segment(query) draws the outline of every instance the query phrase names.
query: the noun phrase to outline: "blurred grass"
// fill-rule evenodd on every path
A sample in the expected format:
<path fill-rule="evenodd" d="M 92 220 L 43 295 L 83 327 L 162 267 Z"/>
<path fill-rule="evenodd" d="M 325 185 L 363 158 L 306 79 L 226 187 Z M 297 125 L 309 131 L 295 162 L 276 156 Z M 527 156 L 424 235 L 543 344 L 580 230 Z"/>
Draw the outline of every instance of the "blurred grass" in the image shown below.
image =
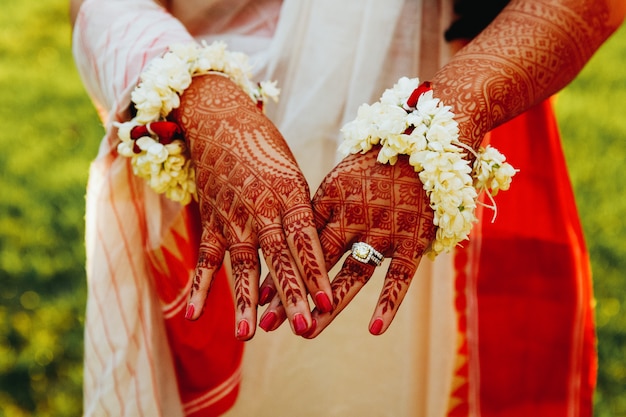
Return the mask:
<path fill-rule="evenodd" d="M 86 291 L 85 286 L 83 237 L 84 193 L 89 162 L 95 154 L 102 129 L 74 68 L 70 50 L 70 33 L 66 0 L 39 0 L 35 2 L 10 2 L 3 0 L 0 18 L 0 120 L 3 126 L 0 130 L 0 280 L 0 416 L 76 416 L 81 414 L 82 354 L 82 328 Z"/>
<path fill-rule="evenodd" d="M 84 195 L 89 163 L 94 156 L 103 130 L 75 70 L 70 51 L 70 34 L 66 0 L 43 0 L 24 2 L 1 0 L 0 29 L 0 143 L 0 343 L 0 416 L 76 416 L 81 414 L 82 352 L 82 331 L 86 290 L 85 286 L 83 237 Z M 626 201 L 622 171 L 626 165 L 626 118 L 622 115 L 626 102 L 626 27 L 623 27 L 596 55 L 576 80 L 559 95 L 557 107 L 568 162 L 591 257 L 595 281 L 600 364 L 595 415 L 602 417 L 626 417 L 626 301 L 624 295 L 626 263 Z"/>

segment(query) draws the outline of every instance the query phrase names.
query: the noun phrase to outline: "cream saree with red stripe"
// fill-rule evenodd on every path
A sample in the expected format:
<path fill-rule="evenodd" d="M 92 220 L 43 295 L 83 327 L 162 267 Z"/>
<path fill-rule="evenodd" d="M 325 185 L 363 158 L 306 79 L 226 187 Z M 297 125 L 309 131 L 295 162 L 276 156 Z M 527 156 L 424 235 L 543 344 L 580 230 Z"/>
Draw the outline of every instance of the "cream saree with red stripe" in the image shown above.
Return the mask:
<path fill-rule="evenodd" d="M 74 36 L 75 58 L 86 86 L 100 110 L 108 132 L 91 172 L 87 198 L 87 240 L 89 291 L 85 345 L 85 415 L 218 415 L 227 409 L 227 416 L 412 416 L 497 415 L 503 404 L 493 403 L 493 394 L 509 405 L 515 402 L 491 389 L 499 382 L 480 384 L 491 368 L 485 358 L 483 339 L 490 345 L 510 346 L 486 335 L 499 334 L 477 305 L 482 296 L 476 273 L 485 262 L 497 266 L 509 258 L 482 257 L 479 228 L 469 251 L 459 256 L 443 255 L 435 263 L 424 259 L 392 327 L 381 337 L 372 337 L 366 329 L 381 287 L 383 268 L 333 324 L 313 342 L 294 337 L 286 326 L 270 334 L 259 330 L 240 360 L 242 345 L 235 341 L 230 293 L 224 275 L 213 288 L 201 321 L 187 324 L 182 317 L 197 246 L 197 214 L 194 206 L 184 209 L 153 194 L 143 182 L 134 177 L 126 161 L 116 156 L 111 121 L 124 119 L 130 92 L 142 68 L 172 42 L 225 39 L 232 49 L 251 54 L 260 79 L 277 79 L 283 91 L 279 105 L 268 107 L 268 114 L 284 134 L 313 190 L 335 163 L 339 127 L 355 116 L 358 105 L 377 99 L 383 90 L 405 75 L 428 79 L 450 55 L 441 35 L 450 21 L 451 3 L 443 0 L 284 0 L 184 0 L 167 2 L 177 20 L 148 0 L 85 0 Z M 588 315 L 583 275 L 573 280 L 564 277 L 570 287 L 572 316 L 564 317 L 568 327 L 578 329 L 578 318 Z M 572 332 L 570 364 L 585 362 L 579 352 L 580 332 Z M 520 404 L 542 403 L 541 395 L 522 391 L 511 394 Z M 542 373 L 520 366 L 510 380 L 543 378 Z M 568 366 L 564 383 L 574 386 L 582 367 Z M 568 390 L 558 401 L 570 407 L 582 391 Z M 501 206 L 497 225 L 503 223 L 506 209 Z M 524 342 L 516 348 L 525 352 Z"/>
<path fill-rule="evenodd" d="M 184 320 L 183 313 L 197 254 L 198 235 L 197 210 L 194 206 L 183 208 L 155 195 L 143 182 L 135 177 L 127 160 L 116 155 L 112 122 L 126 118 L 130 90 L 134 87 L 140 72 L 152 57 L 162 54 L 172 42 L 189 42 L 193 39 L 180 24 L 152 2 L 88 1 L 83 6 L 75 27 L 74 46 L 77 65 L 88 90 L 101 111 L 107 130 L 98 156 L 92 165 L 87 193 L 86 242 L 87 257 L 88 299 L 85 332 L 85 364 L 84 377 L 85 415 L 144 416 L 219 415 L 234 401 L 239 381 L 242 345 L 233 338 L 234 321 L 230 315 L 233 305 L 226 276 L 221 273 L 204 317 L 195 325 Z"/>

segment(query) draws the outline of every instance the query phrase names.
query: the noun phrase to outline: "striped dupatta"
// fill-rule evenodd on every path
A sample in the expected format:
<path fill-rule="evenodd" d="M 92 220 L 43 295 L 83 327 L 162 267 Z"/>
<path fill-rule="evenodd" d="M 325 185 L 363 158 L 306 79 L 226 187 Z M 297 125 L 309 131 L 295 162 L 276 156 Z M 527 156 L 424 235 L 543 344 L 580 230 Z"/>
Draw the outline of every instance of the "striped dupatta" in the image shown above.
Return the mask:
<path fill-rule="evenodd" d="M 243 345 L 234 338 L 233 302 L 226 274 L 222 271 L 216 278 L 203 317 L 193 324 L 184 320 L 183 315 L 197 257 L 199 213 L 196 205 L 183 207 L 153 193 L 144 181 L 134 176 L 128 158 L 117 156 L 113 122 L 125 120 L 131 90 L 136 84 L 139 74 L 150 59 L 163 53 L 171 43 L 193 41 L 181 24 L 151 1 L 87 1 L 82 6 L 75 26 L 73 42 L 74 56 L 79 72 L 105 123 L 107 134 L 91 167 L 87 195 L 86 237 L 88 296 L 85 329 L 84 392 L 84 415 L 96 415 L 173 417 L 185 415 L 209 416 L 218 415 L 231 406 L 237 394 Z"/>

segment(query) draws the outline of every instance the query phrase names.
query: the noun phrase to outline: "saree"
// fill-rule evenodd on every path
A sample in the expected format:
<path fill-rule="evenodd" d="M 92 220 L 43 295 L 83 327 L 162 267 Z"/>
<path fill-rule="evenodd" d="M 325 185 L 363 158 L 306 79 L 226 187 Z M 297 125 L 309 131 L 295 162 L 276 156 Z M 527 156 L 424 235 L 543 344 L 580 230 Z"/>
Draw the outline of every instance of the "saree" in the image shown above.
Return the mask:
<path fill-rule="evenodd" d="M 511 254 L 489 254 L 484 239 L 491 227 L 500 225 L 509 209 L 499 200 L 514 191 L 525 168 L 514 178 L 513 189 L 498 196 L 499 219 L 494 225 L 482 223 L 465 250 L 439 256 L 435 262 L 424 259 L 391 328 L 381 337 L 372 337 L 366 328 L 380 291 L 384 266 L 326 331 L 313 341 L 296 338 L 285 325 L 270 335 L 258 330 L 253 340 L 244 344 L 234 339 L 234 317 L 227 266 L 221 270 L 199 321 L 187 322 L 182 318 L 195 264 L 198 240 L 198 213 L 196 205 L 183 207 L 153 193 L 143 181 L 134 176 L 127 160 L 117 155 L 114 122 L 128 119 L 129 95 L 142 69 L 172 43 L 224 39 L 231 49 L 248 53 L 256 65 L 255 78 L 278 80 L 283 92 L 279 103 L 266 111 L 288 141 L 313 191 L 337 161 L 338 129 L 354 117 L 359 104 L 375 100 L 402 75 L 430 77 L 451 55 L 441 35 L 451 20 L 451 2 L 438 0 L 349 1 L 301 0 L 169 1 L 167 11 L 148 0 L 85 0 L 77 20 L 73 44 L 78 70 L 107 130 L 98 156 L 92 165 L 87 194 L 86 242 L 89 292 L 85 330 L 85 415 L 242 416 L 287 415 L 312 416 L 398 416 L 505 415 L 508 404 L 519 404 L 520 410 L 542 402 L 543 391 L 511 392 L 517 380 L 527 378 L 529 388 L 541 372 L 524 373 L 538 364 L 522 362 L 528 339 L 511 340 L 521 355 L 490 364 L 491 347 L 503 345 L 497 321 L 501 309 L 489 305 L 489 289 L 502 281 L 499 273 Z M 594 353 L 579 337 L 589 337 L 589 318 L 587 278 L 574 261 L 562 281 L 568 306 L 560 316 L 570 330 L 568 346 L 550 345 L 552 361 L 563 347 L 572 350 L 563 368 L 567 387 L 553 401 L 570 405 L 589 393 L 589 386 L 574 381 L 585 381 L 586 354 Z M 548 320 L 539 310 L 532 319 L 538 330 Z M 516 152 L 498 144 L 514 165 Z M 536 205 L 534 210 L 554 210 L 556 219 L 563 218 L 555 208 Z M 572 251 L 581 255 L 572 261 L 585 260 L 583 247 Z M 518 139 L 524 142 L 537 134 L 533 131 Z M 542 262 L 552 263 L 551 254 L 546 253 Z M 504 134 L 507 143 L 519 140 Z M 510 374 L 495 373 L 499 366 Z M 511 319 L 526 321 L 524 314 Z M 483 272 L 491 264 L 493 274 Z M 575 225 L 574 211 L 568 221 Z"/>

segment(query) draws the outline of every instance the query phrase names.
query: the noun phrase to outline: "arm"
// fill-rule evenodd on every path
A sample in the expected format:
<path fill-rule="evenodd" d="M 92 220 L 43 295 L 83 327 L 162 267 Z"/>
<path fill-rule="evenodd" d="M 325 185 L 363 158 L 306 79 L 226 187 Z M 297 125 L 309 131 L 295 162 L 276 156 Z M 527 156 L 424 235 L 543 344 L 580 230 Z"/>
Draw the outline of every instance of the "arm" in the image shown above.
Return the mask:
<path fill-rule="evenodd" d="M 301 332 L 311 324 L 306 289 L 319 296 L 314 301 L 331 309 L 328 297 L 330 286 L 323 264 L 321 249 L 312 221 L 309 190 L 282 137 L 271 123 L 256 107 L 249 97 L 228 79 L 219 75 L 195 77 L 188 93 L 183 94 L 181 106 L 175 116 L 188 137 L 193 162 L 197 169 L 197 181 L 203 226 L 203 234 L 193 290 L 188 310 L 188 318 L 196 319 L 200 314 L 213 277 L 227 250 L 235 257 L 234 263 L 238 321 L 238 334 L 241 339 L 249 339 L 254 333 L 258 284 L 258 248 L 263 249 L 295 331 Z M 101 148 L 101 152 L 118 155 L 114 150 L 119 142 L 113 123 L 127 121 L 131 92 L 135 87 L 141 73 L 153 59 L 164 54 L 171 44 L 188 44 L 194 41 L 183 25 L 163 8 L 151 0 L 137 0 L 130 9 L 125 0 L 74 0 L 70 7 L 74 22 L 74 52 L 76 63 L 85 85 L 97 106 L 108 111 L 106 147 Z M 206 161 L 216 153 L 238 164 L 246 177 L 231 178 L 226 171 L 218 169 Z M 261 196 L 253 196 L 249 184 L 256 177 L 268 191 Z M 228 133 L 212 130 L 218 122 L 230 129 Z M 225 139 L 238 137 L 233 146 L 224 147 Z M 152 223 L 161 224 L 149 210 L 144 216 L 151 216 Z M 263 210 L 271 210 L 273 214 L 263 217 Z M 279 252 L 272 251 L 276 247 L 281 247 Z M 229 203 L 236 212 L 229 211 Z"/>
<path fill-rule="evenodd" d="M 626 11 L 626 3 L 620 0 L 513 0 L 485 30 L 456 54 L 449 63 L 440 69 L 432 80 L 434 95 L 451 108 L 459 125 L 461 140 L 476 149 L 488 131 L 520 114 L 561 89 L 575 77 L 594 53 L 622 22 Z M 400 158 L 387 174 L 377 178 L 383 168 L 369 163 L 375 155 L 373 150 L 364 154 L 350 155 L 328 176 L 316 194 L 314 204 L 322 243 L 330 266 L 338 260 L 337 253 L 343 254 L 354 240 L 365 240 L 392 259 L 378 303 L 370 322 L 370 333 L 380 334 L 388 328 L 407 290 L 424 248 L 432 237 L 427 198 L 417 199 L 408 207 L 401 204 L 388 205 L 384 218 L 395 219 L 412 211 L 414 222 L 409 226 L 397 222 L 385 228 L 383 223 L 367 224 L 374 210 L 380 209 L 378 201 L 367 194 L 373 185 L 387 177 L 390 189 L 397 193 L 402 183 L 413 181 L 413 189 L 419 190 L 421 185 L 416 175 L 409 176 L 402 174 L 411 170 L 405 158 Z M 372 266 L 355 263 L 349 256 L 332 284 L 336 308 L 332 313 L 313 313 L 317 328 L 306 335 L 311 338 L 320 333 L 351 300 L 372 274 Z M 343 199 L 334 199 L 333 195 L 358 195 L 345 186 L 357 175 L 361 176 L 361 195 L 368 195 L 355 210 L 356 201 L 352 201 L 351 211 L 363 213 L 357 227 L 354 222 L 331 214 L 350 208 L 341 206 Z M 405 192 L 393 196 L 400 202 L 409 195 Z"/>
<path fill-rule="evenodd" d="M 461 131 L 461 139 L 476 149 L 486 132 L 516 116 L 555 93 L 572 81 L 595 52 L 623 21 L 626 10 L 626 3 L 620 0 L 512 0 L 488 27 L 456 54 L 432 79 L 435 96 L 441 99 L 443 103 L 452 107 Z"/>

